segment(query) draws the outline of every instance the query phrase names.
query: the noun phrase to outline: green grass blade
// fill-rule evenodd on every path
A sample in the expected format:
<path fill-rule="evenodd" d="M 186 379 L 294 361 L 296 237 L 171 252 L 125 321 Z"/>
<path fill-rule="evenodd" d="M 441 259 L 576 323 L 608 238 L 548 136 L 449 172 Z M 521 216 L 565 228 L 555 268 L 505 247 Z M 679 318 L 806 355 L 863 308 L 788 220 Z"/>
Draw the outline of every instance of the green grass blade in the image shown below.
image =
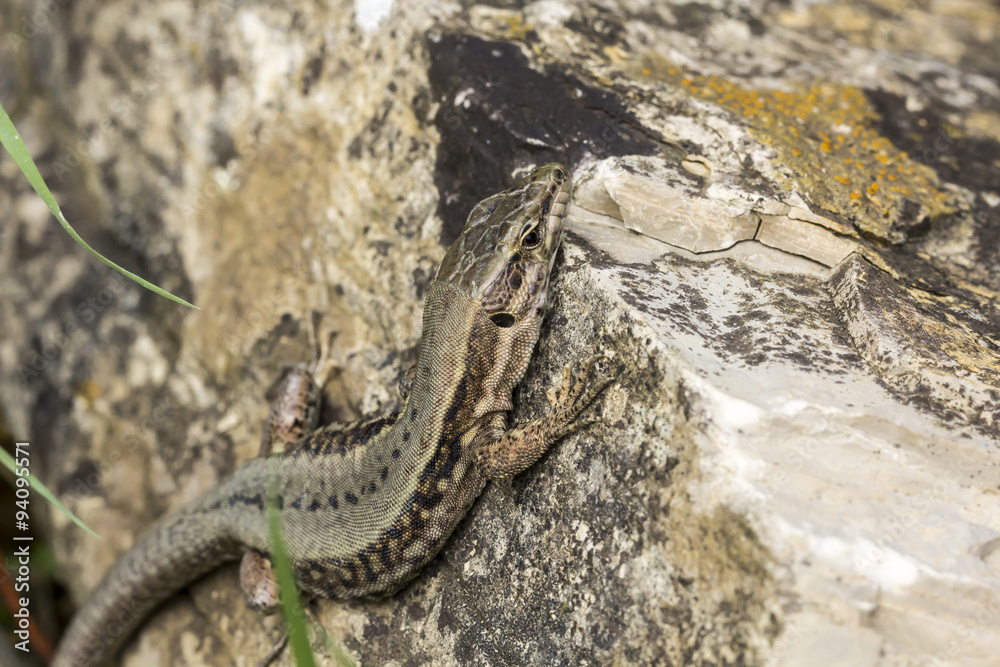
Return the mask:
<path fill-rule="evenodd" d="M 66 220 L 54 198 L 45 184 L 11 120 L 0 103 L 0 142 L 10 155 L 35 190 L 62 226 L 71 237 L 99 260 L 146 288 L 159 295 L 191 308 L 197 309 L 195 306 L 115 264 L 92 248 L 79 236 Z"/>
<path fill-rule="evenodd" d="M 356 665 L 352 659 L 336 641 L 331 641 L 330 646 L 337 664 L 341 667 L 356 667 Z"/>
<path fill-rule="evenodd" d="M 94 537 L 99 538 L 97 534 L 87 526 L 74 514 L 59 501 L 34 475 L 29 473 L 27 479 L 30 486 L 53 505 L 68 518 Z M 20 477 L 17 473 L 17 467 L 13 456 L 5 450 L 0 449 L 0 461 L 17 476 Z"/>
<path fill-rule="evenodd" d="M 279 477 L 277 459 L 272 457 L 272 462 L 268 496 L 267 515 L 271 547 L 271 557 L 278 581 L 282 611 L 289 640 L 289 644 L 294 662 L 297 667 L 316 667 L 315 657 L 310 646 L 303 605 L 300 598 L 289 558 L 284 546 L 281 524 L 281 514 L 276 502 Z"/>

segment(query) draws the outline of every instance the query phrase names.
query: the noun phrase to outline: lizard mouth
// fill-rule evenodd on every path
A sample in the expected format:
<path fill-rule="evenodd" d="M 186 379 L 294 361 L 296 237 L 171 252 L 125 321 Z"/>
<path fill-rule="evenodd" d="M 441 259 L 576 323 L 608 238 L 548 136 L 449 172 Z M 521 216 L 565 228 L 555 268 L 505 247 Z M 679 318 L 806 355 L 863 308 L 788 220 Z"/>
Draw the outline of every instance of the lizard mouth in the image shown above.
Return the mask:
<path fill-rule="evenodd" d="M 532 274 L 529 279 L 528 291 L 529 297 L 538 294 L 541 298 L 536 307 L 544 306 L 548 280 L 562 237 L 566 215 L 571 197 L 571 184 L 564 169 L 557 165 L 546 165 L 548 172 L 547 192 L 540 205 L 539 221 L 545 232 L 544 252 L 539 253 L 539 261 L 534 264 Z"/>
<path fill-rule="evenodd" d="M 552 240 L 552 249 L 550 255 L 550 266 L 561 241 L 565 218 L 571 195 L 568 178 L 562 169 L 558 169 L 550 176 L 549 195 L 543 203 L 542 213 L 546 218 L 546 228 L 549 232 L 549 236 Z"/>

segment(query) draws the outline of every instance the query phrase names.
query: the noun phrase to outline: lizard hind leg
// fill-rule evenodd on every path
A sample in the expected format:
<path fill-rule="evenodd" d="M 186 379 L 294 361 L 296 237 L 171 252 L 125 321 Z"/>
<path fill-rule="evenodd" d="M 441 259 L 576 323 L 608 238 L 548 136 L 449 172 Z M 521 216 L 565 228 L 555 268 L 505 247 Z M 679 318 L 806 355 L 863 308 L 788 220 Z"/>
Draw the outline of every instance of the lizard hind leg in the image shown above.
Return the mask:
<path fill-rule="evenodd" d="M 318 342 L 318 316 L 313 312 L 309 329 L 310 346 L 313 352 L 312 362 L 293 365 L 273 384 L 268 393 L 272 399 L 268 417 L 263 430 L 259 456 L 264 457 L 281 453 L 301 442 L 317 428 L 322 391 L 333 369 L 329 351 L 336 332 L 331 332 L 325 343 Z M 239 572 L 241 589 L 248 607 L 265 614 L 272 614 L 279 608 L 279 589 L 270 560 L 261 553 L 250 550 L 243 554 Z"/>
<path fill-rule="evenodd" d="M 255 611 L 268 615 L 274 614 L 281 608 L 279 587 L 270 560 L 258 552 L 250 550 L 246 552 L 241 560 L 239 572 L 240 584 L 247 606 Z M 266 656 L 258 663 L 258 667 L 267 667 L 275 661 L 288 643 L 288 632 L 286 628 Z M 308 603 L 303 609 L 317 633 L 324 633 L 324 628 Z"/>
<path fill-rule="evenodd" d="M 318 316 L 314 313 L 310 321 L 309 336 L 313 357 L 311 362 L 305 362 L 289 367 L 268 390 L 267 394 L 271 401 L 269 413 L 262 434 L 259 456 L 264 457 L 279 453 L 301 441 L 315 430 L 317 426 L 323 389 L 335 369 L 329 353 L 336 332 L 331 332 L 325 342 L 320 343 L 317 336 Z"/>
<path fill-rule="evenodd" d="M 278 584 L 270 560 L 262 554 L 252 550 L 244 553 L 240 564 L 239 573 L 240 586 L 243 592 L 246 603 L 249 608 L 267 615 L 275 613 L 280 605 Z"/>

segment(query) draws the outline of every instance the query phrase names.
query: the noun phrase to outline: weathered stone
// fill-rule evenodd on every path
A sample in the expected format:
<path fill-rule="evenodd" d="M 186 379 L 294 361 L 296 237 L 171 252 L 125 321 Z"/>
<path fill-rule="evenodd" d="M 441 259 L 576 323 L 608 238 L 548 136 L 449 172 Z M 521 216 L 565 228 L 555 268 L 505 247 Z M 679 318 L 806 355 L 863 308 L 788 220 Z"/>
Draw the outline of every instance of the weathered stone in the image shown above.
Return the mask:
<path fill-rule="evenodd" d="M 821 227 L 793 219 L 787 216 L 761 215 L 759 227 L 754 238 L 765 245 L 808 258 L 829 267 L 837 266 L 858 249 L 857 244 L 852 240 L 836 235 Z"/>
<path fill-rule="evenodd" d="M 759 222 L 747 203 L 712 197 L 712 187 L 703 195 L 696 180 L 659 160 L 612 160 L 600 162 L 591 174 L 582 175 L 585 180 L 576 202 L 583 208 L 621 220 L 625 228 L 697 253 L 729 249 L 737 242 L 754 238 Z"/>
<path fill-rule="evenodd" d="M 905 403 L 925 404 L 945 420 L 975 427 L 991 437 L 1000 435 L 1000 320 L 955 295 L 943 296 L 916 289 L 907 289 L 862 259 L 853 256 L 841 265 L 831 278 L 834 301 L 860 353 Z"/>

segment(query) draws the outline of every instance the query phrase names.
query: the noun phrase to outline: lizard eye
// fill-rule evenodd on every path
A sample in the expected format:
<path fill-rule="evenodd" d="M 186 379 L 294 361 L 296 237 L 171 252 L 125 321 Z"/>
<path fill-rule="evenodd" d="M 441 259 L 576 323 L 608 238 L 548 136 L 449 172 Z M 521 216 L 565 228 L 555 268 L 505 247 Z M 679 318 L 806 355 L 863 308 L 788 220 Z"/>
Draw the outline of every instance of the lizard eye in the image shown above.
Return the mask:
<path fill-rule="evenodd" d="M 521 246 L 525 248 L 531 248 L 537 245 L 541 241 L 540 236 L 537 230 L 537 226 L 530 222 L 522 231 Z"/>

